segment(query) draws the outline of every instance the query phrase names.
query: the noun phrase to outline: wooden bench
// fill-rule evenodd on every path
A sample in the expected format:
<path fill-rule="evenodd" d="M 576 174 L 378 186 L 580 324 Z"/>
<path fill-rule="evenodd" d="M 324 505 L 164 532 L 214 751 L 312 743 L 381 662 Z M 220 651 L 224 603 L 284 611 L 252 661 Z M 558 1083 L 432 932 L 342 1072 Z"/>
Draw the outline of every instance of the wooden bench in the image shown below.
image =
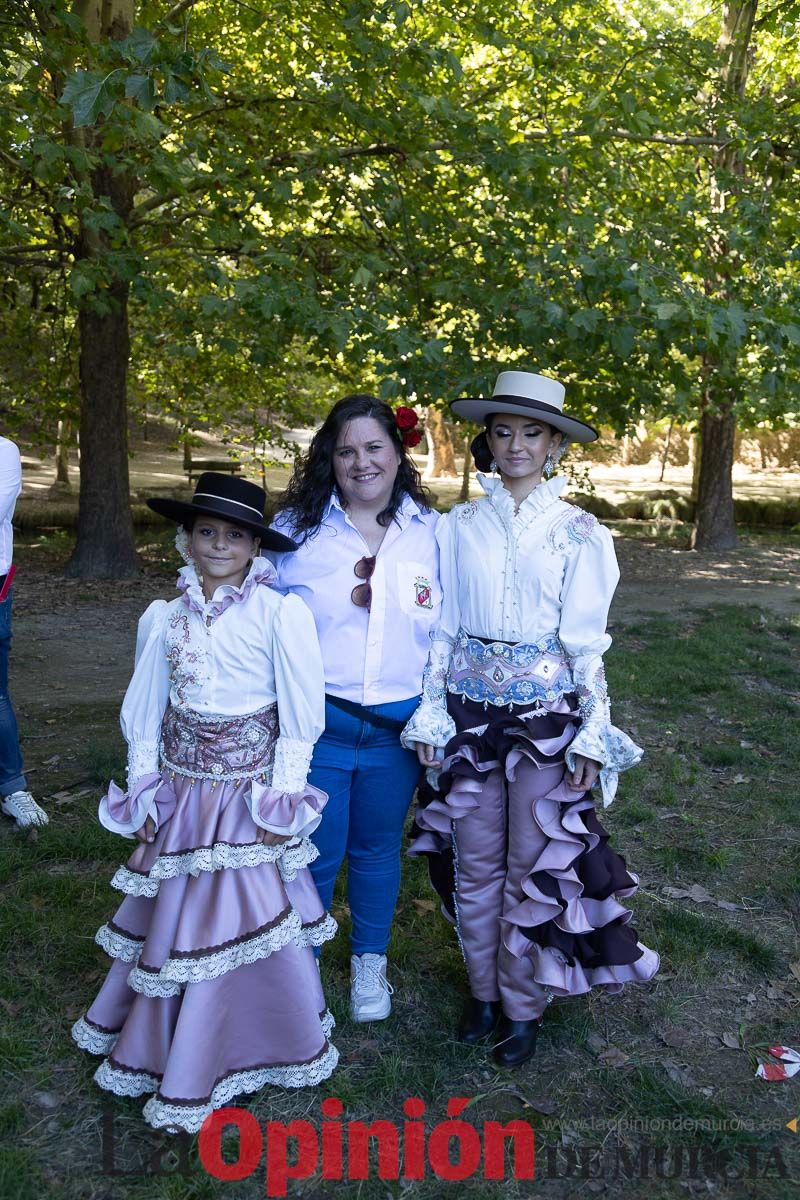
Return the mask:
<path fill-rule="evenodd" d="M 227 473 L 233 475 L 239 474 L 242 469 L 242 462 L 226 459 L 204 459 L 193 458 L 190 445 L 184 444 L 184 469 L 188 477 L 189 484 L 205 472 Z"/>

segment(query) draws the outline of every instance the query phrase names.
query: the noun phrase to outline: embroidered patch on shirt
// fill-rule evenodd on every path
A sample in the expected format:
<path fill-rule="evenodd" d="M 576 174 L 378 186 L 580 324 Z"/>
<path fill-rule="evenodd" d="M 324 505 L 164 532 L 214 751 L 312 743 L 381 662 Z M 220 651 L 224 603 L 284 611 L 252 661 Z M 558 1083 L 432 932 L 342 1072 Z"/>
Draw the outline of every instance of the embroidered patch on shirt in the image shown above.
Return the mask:
<path fill-rule="evenodd" d="M 474 519 L 478 512 L 478 504 L 474 501 L 470 501 L 456 507 L 456 511 L 458 520 L 463 523 L 467 523 Z"/>
<path fill-rule="evenodd" d="M 422 577 L 417 577 L 414 584 L 415 590 L 415 602 L 418 607 L 429 609 L 433 608 L 432 601 L 432 590 L 430 581 Z"/>

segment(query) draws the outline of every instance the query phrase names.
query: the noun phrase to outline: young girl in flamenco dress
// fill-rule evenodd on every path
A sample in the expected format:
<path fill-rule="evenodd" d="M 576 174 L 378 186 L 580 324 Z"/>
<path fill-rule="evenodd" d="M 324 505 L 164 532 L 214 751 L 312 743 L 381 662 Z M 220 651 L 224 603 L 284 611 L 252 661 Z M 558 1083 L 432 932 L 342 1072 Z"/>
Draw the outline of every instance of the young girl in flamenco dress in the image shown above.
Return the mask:
<path fill-rule="evenodd" d="M 128 745 L 128 790 L 124 793 L 112 783 L 98 810 L 103 826 L 140 843 L 111 881 L 125 898 L 111 920 L 97 932 L 96 941 L 115 960 L 93 1004 L 72 1028 L 78 1046 L 104 1058 L 94 1077 L 99 1086 L 121 1096 L 150 1095 L 143 1112 L 152 1127 L 197 1132 L 208 1113 L 268 1084 L 295 1088 L 318 1084 L 333 1072 L 338 1055 L 328 1038 L 333 1022 L 326 1008 L 312 948 L 333 937 L 337 925 L 322 907 L 307 866 L 317 854 L 308 837 L 318 824 L 327 796 L 305 782 L 313 746 L 324 725 L 323 667 L 313 620 L 302 600 L 273 590 L 274 568 L 258 549 L 294 549 L 294 543 L 264 526 L 264 491 L 246 481 L 208 472 L 200 477 L 192 503 L 158 499 L 147 502 L 157 512 L 182 524 L 177 543 L 188 563 L 179 574 L 177 599 L 153 601 L 139 622 L 135 670 L 122 706 L 121 726 Z"/>

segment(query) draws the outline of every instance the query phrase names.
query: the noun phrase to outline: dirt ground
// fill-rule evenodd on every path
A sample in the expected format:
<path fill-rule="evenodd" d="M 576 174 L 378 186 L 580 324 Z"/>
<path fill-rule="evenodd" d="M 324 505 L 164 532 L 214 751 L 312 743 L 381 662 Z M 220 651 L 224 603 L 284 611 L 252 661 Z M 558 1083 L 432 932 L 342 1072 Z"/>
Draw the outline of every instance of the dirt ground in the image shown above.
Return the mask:
<path fill-rule="evenodd" d="M 150 568 L 140 580 L 122 584 L 85 582 L 63 579 L 45 558 L 46 551 L 22 543 L 17 550 L 18 574 L 15 584 L 14 643 L 11 665 L 11 689 L 21 715 L 46 708 L 65 710 L 72 704 L 120 700 L 131 673 L 137 620 L 152 598 L 172 598 L 173 575 Z M 701 607 L 716 603 L 733 603 L 760 606 L 783 615 L 800 615 L 800 537 L 777 540 L 752 539 L 737 550 L 716 555 L 694 553 L 650 541 L 618 536 L 616 543 L 622 576 L 611 613 L 611 622 L 625 625 L 644 612 L 678 612 L 687 607 Z M 35 767 L 36 753 L 29 747 L 27 757 Z"/>
<path fill-rule="evenodd" d="M 798 998 L 792 978 L 760 979 L 733 954 L 712 981 L 664 969 L 650 988 L 628 990 L 623 998 L 594 997 L 573 1007 L 555 1005 L 547 1038 L 533 1070 L 504 1083 L 437 1030 L 449 1030 L 455 1010 L 433 1011 L 430 962 L 420 971 L 415 952 L 404 960 L 403 948 L 424 939 L 455 989 L 461 986 L 461 964 L 448 927 L 431 928 L 432 901 L 418 872 L 410 882 L 398 928 L 396 1022 L 380 1030 L 343 1026 L 336 1040 L 343 1055 L 337 1094 L 379 1085 L 376 1115 L 388 1094 L 410 1094 L 404 1077 L 390 1088 L 391 1070 L 410 1070 L 396 1049 L 420 1041 L 420 1010 L 434 1026 L 429 1053 L 443 1095 L 473 1094 L 502 1118 L 535 1112 L 543 1146 L 551 1146 L 558 1172 L 572 1146 L 596 1138 L 588 1123 L 587 1094 L 601 1116 L 623 1110 L 627 1090 L 635 1086 L 643 1114 L 693 1116 L 741 1111 L 765 1123 L 757 1144 L 759 1179 L 736 1178 L 729 1189 L 713 1176 L 682 1180 L 622 1181 L 629 1200 L 714 1196 L 721 1200 L 787 1200 L 795 1195 L 798 1151 L 785 1123 L 796 1112 L 797 1086 L 754 1083 L 754 1064 L 737 1044 L 737 1033 L 771 1046 L 780 1027 L 794 1046 Z M 25 909 L 54 932 L 46 947 L 60 969 L 90 938 L 82 921 L 88 894 L 108 897 L 108 862 L 100 860 L 97 840 L 84 849 L 100 778 L 109 778 L 117 709 L 131 673 L 137 618 L 154 597 L 173 595 L 173 568 L 151 565 L 132 583 L 66 581 L 57 570 L 66 553 L 66 541 L 17 540 L 12 684 L 32 792 L 44 799 L 51 814 L 50 836 L 64 839 L 59 859 L 40 866 L 50 889 L 73 921 L 65 933 L 28 879 Z M 780 897 L 755 892 L 746 871 L 737 876 L 743 792 L 757 768 L 725 759 L 702 761 L 702 747 L 716 736 L 714 709 L 667 726 L 656 708 L 632 730 L 660 766 L 614 814 L 609 827 L 646 881 L 635 904 L 656 944 L 670 941 L 670 921 L 682 917 L 677 937 L 692 936 L 694 916 L 671 907 L 669 888 L 698 885 L 697 918 L 712 914 L 718 935 L 774 944 L 794 960 L 796 927 Z M 763 610 L 767 628 L 772 615 L 800 616 L 800 538 L 750 537 L 733 553 L 700 556 L 630 529 L 615 538 L 622 578 L 611 614 L 611 631 L 636 650 L 639 615 L 684 613 L 689 629 L 708 606 L 733 603 Z M 100 1108 L 87 1065 L 65 1043 L 64 1020 L 76 1017 L 105 970 L 81 956 L 65 1011 L 37 1013 L 44 1041 L 60 1048 L 45 1064 L 35 1058 L 13 1081 L 27 1113 L 21 1142 L 46 1166 L 47 1192 L 14 1191 L 14 1200 L 42 1195 L 91 1200 L 134 1200 L 216 1194 L 188 1189 L 129 1190 L 124 1180 L 116 1187 L 101 1173 Z M 545 1157 L 540 1192 L 551 1200 L 572 1200 L 575 1195 L 617 1196 L 622 1185 L 549 1176 Z M 340 1012 L 346 1008 L 348 948 L 334 944 L 326 966 L 326 989 Z M 777 795 L 791 792 L 793 766 L 772 750 L 759 745 L 758 753 Z M 774 871 L 787 873 L 793 838 L 791 825 L 764 833 Z M 752 751 L 729 708 L 720 737 L 735 755 Z M 780 1146 L 792 1178 L 763 1178 L 771 1144 Z M 119 1127 L 141 1139 L 138 1109 L 125 1107 Z M 9 825 L 0 831 L 4 850 L 20 845 Z M 674 790 L 649 795 L 661 775 L 673 779 Z M 706 788 L 710 800 L 699 825 L 693 822 Z M 275 1096 L 260 1098 L 258 1111 L 272 1114 Z M 724 865 L 700 870 L 703 853 Z M 624 697 L 618 703 L 624 729 L 630 715 Z M 282 1101 L 286 1115 L 298 1116 L 292 1098 Z M 311 1184 L 297 1196 L 325 1196 Z M 702 779 L 693 783 L 688 774 L 698 762 Z M 759 645 L 771 635 L 755 628 Z M 422 1050 L 412 1070 L 423 1070 Z M 583 1046 L 583 1028 L 594 1031 Z"/>

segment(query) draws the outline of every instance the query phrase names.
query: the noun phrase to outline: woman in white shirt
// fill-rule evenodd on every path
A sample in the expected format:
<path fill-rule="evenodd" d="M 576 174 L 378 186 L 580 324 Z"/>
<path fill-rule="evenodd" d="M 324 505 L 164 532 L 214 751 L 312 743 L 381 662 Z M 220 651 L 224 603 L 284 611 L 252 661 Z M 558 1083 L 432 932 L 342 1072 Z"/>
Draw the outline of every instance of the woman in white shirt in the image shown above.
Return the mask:
<path fill-rule="evenodd" d="M 336 878 L 346 856 L 348 865 L 348 902 L 351 914 L 351 1015 L 361 1023 L 389 1016 L 391 986 L 386 978 L 388 940 L 400 883 L 400 855 L 404 822 L 420 772 L 416 754 L 400 746 L 399 733 L 418 703 L 430 644 L 429 633 L 438 620 L 441 599 L 436 534 L 437 514 L 431 511 L 407 448 L 419 441 L 414 410 L 397 409 L 369 395 L 355 394 L 338 401 L 313 439 L 308 454 L 296 470 L 273 527 L 301 544 L 295 553 L 278 556 L 279 587 L 303 599 L 314 616 L 324 664 L 326 697 L 325 730 L 314 751 L 309 780 L 330 796 L 325 814 L 313 837 L 320 855 L 311 868 L 324 906 L 330 907 Z"/>
<path fill-rule="evenodd" d="M 209 1112 L 269 1083 L 294 1088 L 318 1083 L 332 1073 L 337 1057 L 312 948 L 335 935 L 336 924 L 322 907 L 307 866 L 316 854 L 308 836 L 318 825 L 326 797 L 307 782 L 308 761 L 324 722 L 322 663 L 311 615 L 299 599 L 276 592 L 274 567 L 258 553 L 259 543 L 278 551 L 294 544 L 263 525 L 265 493 L 254 483 L 208 472 L 200 476 L 192 503 L 156 498 L 149 506 L 183 526 L 176 543 L 188 562 L 179 574 L 177 599 L 153 601 L 139 622 L 135 669 L 122 706 L 121 725 L 128 747 L 128 790 L 124 793 L 112 783 L 99 808 L 104 827 L 140 843 L 111 882 L 126 898 L 94 939 L 115 960 L 97 997 L 71 1032 L 79 1047 L 105 1057 L 94 1077 L 100 1086 L 119 1095 L 153 1094 L 143 1109 L 150 1125 L 196 1132 Z"/>
<path fill-rule="evenodd" d="M 628 912 L 616 899 L 633 894 L 639 881 L 607 844 L 608 838 L 597 819 L 590 789 L 599 780 L 605 806 L 614 799 L 618 773 L 639 761 L 642 751 L 611 723 L 602 657 L 612 641 L 606 632 L 608 610 L 619 575 L 611 535 L 593 516 L 559 499 L 565 480 L 549 477 L 569 441 L 594 441 L 595 430 L 563 412 L 564 386 L 548 377 L 517 371 L 501 373 L 491 399 L 468 398 L 452 403 L 455 413 L 486 424 L 472 446 L 477 465 L 493 474 L 478 476 L 487 498 L 456 506 L 438 526 L 444 604 L 425 674 L 422 702 L 403 731 L 403 743 L 415 747 L 432 780 L 439 770 L 439 797 L 419 812 L 417 852 L 431 853 L 453 838 L 457 868 L 455 902 L 459 935 L 468 971 L 471 995 L 458 1034 L 469 1044 L 487 1036 L 501 1022 L 495 1061 L 515 1066 L 533 1055 L 541 1015 L 553 997 L 581 994 L 596 986 L 618 992 L 625 981 L 649 979 L 658 968 L 658 956 L 639 943 Z"/>

